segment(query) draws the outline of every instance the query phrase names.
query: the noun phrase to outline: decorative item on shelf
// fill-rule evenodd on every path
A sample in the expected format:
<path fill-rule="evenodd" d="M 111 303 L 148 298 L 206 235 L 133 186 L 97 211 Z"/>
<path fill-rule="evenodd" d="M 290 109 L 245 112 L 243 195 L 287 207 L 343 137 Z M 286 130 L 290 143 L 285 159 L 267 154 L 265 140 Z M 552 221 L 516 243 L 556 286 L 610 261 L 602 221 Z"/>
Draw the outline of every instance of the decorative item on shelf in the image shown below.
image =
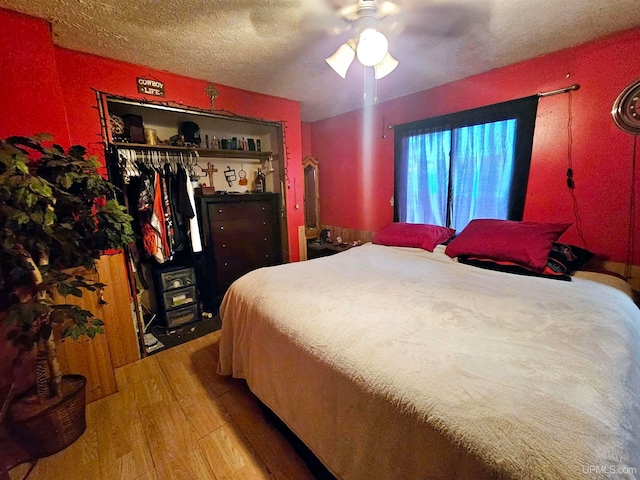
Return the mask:
<path fill-rule="evenodd" d="M 254 192 L 259 193 L 264 193 L 266 190 L 266 177 L 261 168 L 259 166 L 258 168 L 255 183 L 255 187 Z"/>
<path fill-rule="evenodd" d="M 124 121 L 121 117 L 114 114 L 109 114 L 109 118 L 112 137 L 113 142 L 122 142 L 126 141 L 125 134 L 125 126 Z"/>
<path fill-rule="evenodd" d="M 230 166 L 227 166 L 227 168 L 224 172 L 225 177 L 229 187 L 232 187 L 232 182 L 236 180 L 237 178 L 235 170 L 233 168 L 232 170 Z"/>
<path fill-rule="evenodd" d="M 273 173 L 275 170 L 273 166 L 273 156 L 269 155 L 265 161 L 263 167 L 266 174 Z"/>
<path fill-rule="evenodd" d="M 256 141 L 256 150 L 259 152 L 263 151 L 261 149 L 261 141 L 262 140 L 258 139 Z"/>
<path fill-rule="evenodd" d="M 145 144 L 150 145 L 154 146 L 158 144 L 158 140 L 157 133 L 155 129 L 145 128 L 144 131 L 145 139 Z"/>
<path fill-rule="evenodd" d="M 201 170 L 208 176 L 209 182 L 209 186 L 205 185 L 202 186 L 202 194 L 206 195 L 215 193 L 214 180 L 214 173 L 218 172 L 214 165 L 209 162 L 207 164 L 207 168 Z"/>
<path fill-rule="evenodd" d="M 179 132 L 184 137 L 184 141 L 185 145 L 191 145 L 200 147 L 201 143 L 200 127 L 194 122 L 187 121 L 182 123 Z"/>
<path fill-rule="evenodd" d="M 220 142 L 220 149 L 221 149 L 225 150 L 230 149 L 229 142 L 229 140 L 225 139 L 227 138 L 223 136 Z"/>
<path fill-rule="evenodd" d="M 183 135 L 178 134 L 170 137 L 170 145 L 173 146 L 185 146 L 185 140 Z"/>
<path fill-rule="evenodd" d="M 238 141 L 237 137 L 232 137 L 230 144 L 230 149 L 233 150 L 238 150 Z"/>
<path fill-rule="evenodd" d="M 241 186 L 246 186 L 248 185 L 248 181 L 246 172 L 243 168 L 243 166 L 241 162 L 241 169 L 238 173 L 239 179 L 238 184 Z"/>
<path fill-rule="evenodd" d="M 145 143 L 144 132 L 143 120 L 141 116 L 132 114 L 128 114 L 123 116 L 124 123 L 125 129 L 124 135 L 130 142 L 142 144 Z"/>
<path fill-rule="evenodd" d="M 247 141 L 248 147 L 248 151 L 256 151 L 256 144 L 254 139 L 250 138 Z"/>
<path fill-rule="evenodd" d="M 81 436 L 85 429 L 85 378 L 79 375 L 62 375 L 56 351 L 57 326 L 62 327 L 62 337 L 78 338 L 85 335 L 91 338 L 103 331 L 103 322 L 88 311 L 71 304 L 54 304 L 53 293 L 82 297 L 85 291 L 98 293 L 105 285 L 87 278 L 79 273 L 83 269 L 89 273 L 95 272 L 96 260 L 104 250 L 119 248 L 135 240 L 131 225 L 133 220 L 116 200 L 116 188 L 98 173 L 99 163 L 94 157 L 86 157 L 86 148 L 76 145 L 65 151 L 59 146 L 50 144 L 52 136 L 43 134 L 32 137 L 11 137 L 0 141 L 0 162 L 4 167 L 0 174 L 0 204 L 7 208 L 0 209 L 0 265 L 13 275 L 5 275 L 0 285 L 0 324 L 17 353 L 12 368 L 17 368 L 28 355 L 35 354 L 36 382 L 34 386 L 18 396 L 14 396 L 15 382 L 0 409 L 0 417 L 6 412 L 8 430 L 34 458 L 51 455 L 65 448 Z"/>

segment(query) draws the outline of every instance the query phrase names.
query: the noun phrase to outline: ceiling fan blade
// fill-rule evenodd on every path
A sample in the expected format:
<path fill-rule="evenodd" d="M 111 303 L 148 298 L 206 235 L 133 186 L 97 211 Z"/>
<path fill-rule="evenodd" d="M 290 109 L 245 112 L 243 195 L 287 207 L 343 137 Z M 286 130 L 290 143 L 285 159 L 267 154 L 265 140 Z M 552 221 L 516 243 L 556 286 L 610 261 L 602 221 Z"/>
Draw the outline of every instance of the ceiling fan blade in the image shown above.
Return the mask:
<path fill-rule="evenodd" d="M 391 16 L 397 15 L 402 12 L 402 8 L 396 3 L 392 1 L 387 0 L 379 3 L 378 8 L 379 18 L 383 18 Z"/>
<path fill-rule="evenodd" d="M 302 24 L 304 30 L 312 32 L 322 32 L 332 36 L 342 34 L 351 30 L 351 22 L 343 17 L 341 13 L 342 9 L 351 9 L 353 0 L 350 0 L 348 5 L 341 5 L 346 1 L 338 2 L 334 0 L 309 0 L 302 2 L 301 14 L 303 19 Z"/>
<path fill-rule="evenodd" d="M 490 14 L 490 0 L 403 0 L 401 4 L 401 12 L 396 15 L 382 19 L 383 24 L 396 22 L 396 26 L 392 27 L 390 31 L 398 33 L 405 30 L 409 33 L 416 34 L 424 34 L 432 36 L 453 37 L 464 34 L 476 23 L 480 22 Z"/>
<path fill-rule="evenodd" d="M 283 5 L 271 5 L 261 4 L 254 7 L 249 10 L 249 18 L 254 31 L 259 37 L 266 38 L 274 36 L 281 28 L 291 28 L 292 23 L 297 28 L 302 21 L 300 12 Z"/>
<path fill-rule="evenodd" d="M 358 12 L 360 1 L 355 3 L 349 4 L 340 8 L 336 12 L 336 16 L 337 16 L 348 21 L 353 21 L 358 18 Z"/>

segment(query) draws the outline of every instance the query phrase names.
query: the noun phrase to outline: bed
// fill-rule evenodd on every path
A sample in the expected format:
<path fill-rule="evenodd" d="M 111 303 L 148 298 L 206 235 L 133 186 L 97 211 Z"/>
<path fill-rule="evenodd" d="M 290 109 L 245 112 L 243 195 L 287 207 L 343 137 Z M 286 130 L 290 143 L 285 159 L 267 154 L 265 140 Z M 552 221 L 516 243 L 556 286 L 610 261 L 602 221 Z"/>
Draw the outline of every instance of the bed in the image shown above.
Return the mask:
<path fill-rule="evenodd" d="M 565 282 L 485 270 L 453 261 L 439 245 L 432 253 L 421 249 L 365 244 L 334 256 L 255 270 L 236 281 L 228 291 L 220 308 L 222 327 L 218 373 L 245 379 L 253 393 L 285 422 L 338 479 L 537 479 L 638 478 L 640 469 L 640 312 L 629 296 L 629 287 L 623 280 L 594 273 Z"/>

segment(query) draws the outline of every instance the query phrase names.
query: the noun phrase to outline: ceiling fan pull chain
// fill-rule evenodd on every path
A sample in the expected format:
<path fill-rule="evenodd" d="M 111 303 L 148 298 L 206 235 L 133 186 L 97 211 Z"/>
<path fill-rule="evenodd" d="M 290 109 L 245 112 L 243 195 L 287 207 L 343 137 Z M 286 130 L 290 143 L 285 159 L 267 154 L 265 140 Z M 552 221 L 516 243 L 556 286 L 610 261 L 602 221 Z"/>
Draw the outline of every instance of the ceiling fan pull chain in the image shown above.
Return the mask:
<path fill-rule="evenodd" d="M 363 66 L 363 83 L 364 81 L 363 88 L 363 100 L 366 105 L 367 97 L 367 67 L 365 66 Z"/>
<path fill-rule="evenodd" d="M 378 104 L 378 98 L 377 85 L 378 81 L 377 78 L 374 77 L 374 95 L 373 104 L 376 105 Z"/>

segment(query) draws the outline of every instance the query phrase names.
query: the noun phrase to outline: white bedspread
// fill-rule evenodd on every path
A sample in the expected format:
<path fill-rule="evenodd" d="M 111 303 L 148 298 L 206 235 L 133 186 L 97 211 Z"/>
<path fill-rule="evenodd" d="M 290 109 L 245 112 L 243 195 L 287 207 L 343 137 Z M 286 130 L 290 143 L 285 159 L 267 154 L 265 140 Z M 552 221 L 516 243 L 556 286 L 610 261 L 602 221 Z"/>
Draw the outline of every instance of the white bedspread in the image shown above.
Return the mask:
<path fill-rule="evenodd" d="M 286 423 L 340 479 L 501 478 L 537 479 L 640 478 L 640 312 L 625 292 L 624 282 L 617 288 L 581 278 L 566 282 L 487 271 L 454 262 L 442 253 L 367 244 L 330 257 L 256 270 L 235 281 L 221 305 L 222 328 L 219 373 L 247 379 L 250 389 Z"/>

